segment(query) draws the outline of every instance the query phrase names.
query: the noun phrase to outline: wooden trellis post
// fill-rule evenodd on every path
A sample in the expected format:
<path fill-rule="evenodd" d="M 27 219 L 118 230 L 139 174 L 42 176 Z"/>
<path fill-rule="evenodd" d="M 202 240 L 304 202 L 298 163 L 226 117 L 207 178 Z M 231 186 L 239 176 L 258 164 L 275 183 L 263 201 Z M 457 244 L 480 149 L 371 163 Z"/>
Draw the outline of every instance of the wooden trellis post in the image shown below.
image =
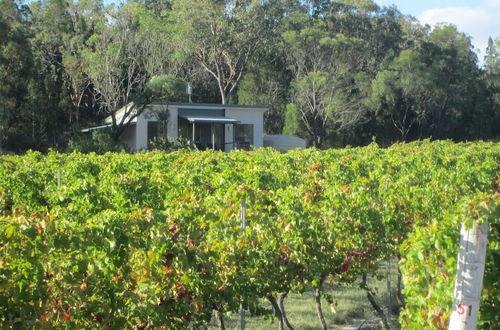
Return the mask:
<path fill-rule="evenodd" d="M 391 283 L 391 268 L 390 259 L 391 258 L 387 257 L 386 262 L 386 277 L 387 297 L 387 322 L 390 324 L 392 316 L 392 304 Z"/>
<path fill-rule="evenodd" d="M 245 231 L 246 227 L 246 200 L 244 197 L 241 204 L 241 227 L 243 232 Z M 240 329 L 243 330 L 245 329 L 245 309 L 243 308 L 243 304 L 240 304 Z"/>
<path fill-rule="evenodd" d="M 453 310 L 450 319 L 449 330 L 469 330 L 476 329 L 481 295 L 482 284 L 484 273 L 486 250 L 487 246 L 488 224 L 484 223 L 479 225 L 475 222 L 471 228 L 467 228 L 466 224 L 462 224 L 461 230 L 460 247 L 457 264 L 457 274 L 454 293 L 453 304 Z"/>

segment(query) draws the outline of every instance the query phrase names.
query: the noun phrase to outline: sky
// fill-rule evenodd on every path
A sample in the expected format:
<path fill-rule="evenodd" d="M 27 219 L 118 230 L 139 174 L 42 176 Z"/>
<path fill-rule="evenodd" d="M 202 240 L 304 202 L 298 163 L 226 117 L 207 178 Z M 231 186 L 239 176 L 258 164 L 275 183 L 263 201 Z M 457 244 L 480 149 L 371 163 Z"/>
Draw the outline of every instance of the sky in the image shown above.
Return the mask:
<path fill-rule="evenodd" d="M 479 62 L 482 63 L 484 58 L 488 40 L 490 36 L 494 39 L 500 36 L 500 0 L 399 0 L 374 0 L 380 6 L 387 6 L 394 5 L 404 14 L 409 14 L 415 17 L 423 24 L 427 24 L 432 27 L 437 23 L 451 23 L 457 26 L 458 30 L 468 35 L 472 38 L 472 42 L 478 55 Z"/>

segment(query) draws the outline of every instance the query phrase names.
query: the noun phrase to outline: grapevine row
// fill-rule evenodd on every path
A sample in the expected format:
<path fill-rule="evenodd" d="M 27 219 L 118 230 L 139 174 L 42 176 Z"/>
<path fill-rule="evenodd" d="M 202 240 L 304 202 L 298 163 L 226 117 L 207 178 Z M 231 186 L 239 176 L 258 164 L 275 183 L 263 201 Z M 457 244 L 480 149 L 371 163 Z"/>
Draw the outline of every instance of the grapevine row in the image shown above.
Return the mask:
<path fill-rule="evenodd" d="M 348 285 L 374 268 L 377 262 L 391 256 L 401 255 L 405 282 L 406 309 L 401 313 L 401 324 L 408 326 L 445 327 L 451 304 L 460 223 L 466 218 L 491 221 L 490 252 L 485 283 L 486 302 L 481 319 L 484 323 L 499 324 L 491 310 L 497 304 L 499 285 L 491 274 L 499 267 L 498 190 L 499 145 L 485 142 L 461 144 L 423 141 L 383 149 L 374 144 L 367 147 L 337 150 L 297 150 L 284 154 L 268 149 L 245 152 L 192 152 L 89 155 L 30 152 L 23 156 L 0 156 L 0 321 L 5 324 L 24 327 L 156 327 L 179 328 L 207 324 L 214 309 L 222 314 L 237 311 L 241 304 L 254 315 L 262 313 L 261 298 L 271 299 L 281 293 L 300 292 L 311 286 L 320 290 L 324 282 Z M 242 200 L 247 204 L 247 226 L 243 232 L 240 225 Z"/>

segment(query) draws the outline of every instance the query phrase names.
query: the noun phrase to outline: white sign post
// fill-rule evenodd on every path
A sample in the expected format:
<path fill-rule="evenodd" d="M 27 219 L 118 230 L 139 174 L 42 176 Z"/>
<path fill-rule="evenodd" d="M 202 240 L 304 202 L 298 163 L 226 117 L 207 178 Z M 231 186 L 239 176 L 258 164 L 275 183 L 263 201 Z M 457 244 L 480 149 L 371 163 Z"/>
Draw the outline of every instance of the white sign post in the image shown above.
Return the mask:
<path fill-rule="evenodd" d="M 481 295 L 482 284 L 484 272 L 488 230 L 488 224 L 484 223 L 480 225 L 474 224 L 472 228 L 467 229 L 465 224 L 462 223 L 460 243 L 460 247 L 457 264 L 457 276 L 455 286 L 453 304 L 453 310 L 450 319 L 449 330 L 469 330 L 476 329 Z"/>
<path fill-rule="evenodd" d="M 244 232 L 246 228 L 246 200 L 244 197 L 241 204 L 241 227 L 243 231 Z M 243 308 L 243 304 L 240 304 L 240 329 L 243 330 L 245 329 L 245 309 Z"/>

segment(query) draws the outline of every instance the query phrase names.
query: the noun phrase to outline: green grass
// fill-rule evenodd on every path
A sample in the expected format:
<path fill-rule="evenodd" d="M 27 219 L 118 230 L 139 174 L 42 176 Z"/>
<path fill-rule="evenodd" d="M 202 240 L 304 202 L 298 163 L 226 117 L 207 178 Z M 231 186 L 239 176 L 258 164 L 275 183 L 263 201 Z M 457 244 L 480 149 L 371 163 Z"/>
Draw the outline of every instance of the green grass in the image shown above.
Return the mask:
<path fill-rule="evenodd" d="M 356 329 L 365 321 L 363 329 L 382 329 L 379 318 L 377 317 L 366 296 L 365 291 L 359 288 L 360 281 L 356 281 L 352 286 L 346 287 L 331 287 L 325 285 L 324 290 L 333 296 L 335 302 L 335 306 L 331 306 L 322 298 L 323 313 L 329 329 L 338 329 L 347 328 Z M 313 292 L 311 289 L 303 294 L 290 294 L 285 301 L 285 308 L 289 321 L 296 330 L 305 330 L 320 329 L 320 322 L 317 316 Z M 380 265 L 379 276 L 383 274 L 383 279 L 377 280 L 376 276 L 370 276 L 368 279 L 368 285 L 376 291 L 376 299 L 380 306 L 386 309 L 387 293 L 385 274 L 385 263 Z M 245 320 L 247 329 L 251 330 L 256 329 L 277 329 L 278 325 L 277 320 L 267 319 L 263 317 L 252 317 L 247 311 Z M 227 329 L 239 329 L 240 323 L 238 314 L 224 317 L 225 324 Z M 395 262 L 392 262 L 391 276 L 393 304 L 396 304 L 395 292 L 397 271 Z M 209 326 L 209 329 L 218 329 L 214 320 Z M 271 305 L 266 301 L 261 304 L 267 308 L 271 309 Z M 394 329 L 398 329 L 397 324 L 393 324 Z"/>

